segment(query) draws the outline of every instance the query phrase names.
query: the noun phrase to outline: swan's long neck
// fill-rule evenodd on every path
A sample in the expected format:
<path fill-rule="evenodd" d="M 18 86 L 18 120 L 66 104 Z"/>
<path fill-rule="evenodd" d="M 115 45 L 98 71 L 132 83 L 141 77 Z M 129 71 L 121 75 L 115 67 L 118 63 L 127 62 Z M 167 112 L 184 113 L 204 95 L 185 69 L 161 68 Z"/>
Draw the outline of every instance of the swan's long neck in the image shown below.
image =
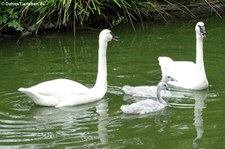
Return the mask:
<path fill-rule="evenodd" d="M 161 90 L 158 86 L 157 88 L 157 98 L 158 102 L 162 103 L 162 104 L 166 105 L 166 103 L 161 96 Z"/>
<path fill-rule="evenodd" d="M 97 93 L 104 94 L 105 94 L 107 89 L 107 67 L 106 54 L 107 46 L 107 42 L 103 40 L 99 40 L 99 44 L 98 57 L 98 70 L 96 82 L 93 88 L 96 92 L 97 95 Z"/>
<path fill-rule="evenodd" d="M 198 70 L 202 70 L 205 71 L 204 65 L 203 50 L 203 38 L 199 36 L 197 32 L 196 35 L 196 64 L 198 68 Z"/>

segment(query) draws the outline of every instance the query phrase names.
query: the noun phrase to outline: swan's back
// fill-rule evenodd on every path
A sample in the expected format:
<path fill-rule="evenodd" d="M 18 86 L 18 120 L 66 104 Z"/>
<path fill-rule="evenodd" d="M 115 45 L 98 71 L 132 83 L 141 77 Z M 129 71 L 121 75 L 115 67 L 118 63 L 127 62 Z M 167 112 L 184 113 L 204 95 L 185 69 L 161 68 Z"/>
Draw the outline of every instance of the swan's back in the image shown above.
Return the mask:
<path fill-rule="evenodd" d="M 28 96 L 33 100 L 36 104 L 46 106 L 57 106 L 61 101 L 76 95 L 80 95 L 87 94 L 89 93 L 90 89 L 79 83 L 71 80 L 65 79 L 57 79 L 55 80 L 47 81 L 36 85 L 29 88 L 20 88 L 17 90 L 24 93 Z"/>
<path fill-rule="evenodd" d="M 200 90 L 206 88 L 208 85 L 208 81 L 207 81 L 205 73 L 202 74 L 201 70 L 198 70 L 198 68 L 196 64 L 192 62 L 188 61 L 173 61 L 169 63 L 165 63 L 167 62 L 166 58 L 168 57 L 160 57 L 159 60 L 160 68 L 161 66 L 162 75 L 167 75 L 173 77 L 173 78 L 178 81 L 169 81 L 168 84 L 179 87 L 189 89 Z"/>
<path fill-rule="evenodd" d="M 148 113 L 156 112 L 164 108 L 165 106 L 165 105 L 154 100 L 148 99 L 144 100 L 143 100 L 136 103 L 134 103 L 130 105 L 122 105 L 120 108 L 124 113 L 129 114 L 140 114 L 140 115 Z"/>
<path fill-rule="evenodd" d="M 123 93 L 134 96 L 141 96 L 152 97 L 156 97 L 156 86 L 138 86 L 134 87 L 126 85 L 121 89 L 125 92 Z"/>
<path fill-rule="evenodd" d="M 162 75 L 170 76 L 177 80 L 177 81 L 184 80 L 192 80 L 196 75 L 197 70 L 196 65 L 195 63 L 188 61 L 173 61 L 171 58 L 167 57 L 159 57 L 158 59 L 160 67 L 161 67 Z"/>
<path fill-rule="evenodd" d="M 77 82 L 71 80 L 65 79 L 54 79 L 56 80 L 45 81 L 47 82 L 40 83 L 36 85 L 26 89 L 27 90 L 35 93 L 50 94 L 58 95 L 61 94 L 65 94 L 63 95 L 70 93 L 68 92 L 78 93 L 83 94 L 81 93 L 85 93 L 90 89 Z M 24 88 L 20 88 L 19 91 L 24 91 Z"/>

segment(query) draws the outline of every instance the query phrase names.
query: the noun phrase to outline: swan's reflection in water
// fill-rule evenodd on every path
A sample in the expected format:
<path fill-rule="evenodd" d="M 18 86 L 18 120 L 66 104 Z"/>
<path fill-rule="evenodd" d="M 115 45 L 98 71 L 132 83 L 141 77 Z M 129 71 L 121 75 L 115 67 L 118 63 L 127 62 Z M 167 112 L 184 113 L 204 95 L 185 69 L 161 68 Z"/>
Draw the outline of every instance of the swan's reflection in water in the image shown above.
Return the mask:
<path fill-rule="evenodd" d="M 98 133 L 101 143 L 101 144 L 105 145 L 108 144 L 108 138 L 107 127 L 109 123 L 108 116 L 108 102 L 105 101 L 107 100 L 102 100 L 96 107 L 96 112 L 97 112 L 99 116 L 98 117 Z"/>
<path fill-rule="evenodd" d="M 193 124 L 195 128 L 196 132 L 196 136 L 193 140 L 193 146 L 195 149 L 198 145 L 198 140 L 200 140 L 203 136 L 204 131 L 203 126 L 203 109 L 207 107 L 206 106 L 204 100 L 207 98 L 208 94 L 208 90 L 198 91 L 183 90 L 179 91 L 181 92 L 175 91 L 175 95 L 172 90 L 171 95 L 172 96 L 173 96 L 176 98 L 182 97 L 181 100 L 190 99 L 194 99 L 195 102 L 194 105 L 186 104 L 170 104 L 174 107 L 180 108 L 178 107 L 184 108 L 188 108 L 193 106 L 194 108 L 194 122 Z"/>
<path fill-rule="evenodd" d="M 197 147 L 198 143 L 196 142 L 201 139 L 203 136 L 204 131 L 203 126 L 203 109 L 206 107 L 204 101 L 207 97 L 207 91 L 197 91 L 199 92 L 194 92 L 195 103 L 194 110 L 194 124 L 196 131 L 196 137 L 193 141 L 193 147 Z"/>
<path fill-rule="evenodd" d="M 93 103 L 79 106 L 67 107 L 58 108 L 50 107 L 42 107 L 34 106 L 30 111 L 36 125 L 35 127 L 42 133 L 51 134 L 47 139 L 51 138 L 57 143 L 57 142 L 62 145 L 66 145 L 70 144 L 74 146 L 74 145 L 78 144 L 82 146 L 87 148 L 97 146 L 101 147 L 104 146 L 105 148 L 108 143 L 108 134 L 107 127 L 109 122 L 108 117 L 108 101 L 105 99 L 101 99 L 103 100 Z M 94 143 L 86 143 L 90 141 Z M 43 136 L 40 140 L 44 139 Z M 95 129 L 97 126 L 97 130 Z"/>

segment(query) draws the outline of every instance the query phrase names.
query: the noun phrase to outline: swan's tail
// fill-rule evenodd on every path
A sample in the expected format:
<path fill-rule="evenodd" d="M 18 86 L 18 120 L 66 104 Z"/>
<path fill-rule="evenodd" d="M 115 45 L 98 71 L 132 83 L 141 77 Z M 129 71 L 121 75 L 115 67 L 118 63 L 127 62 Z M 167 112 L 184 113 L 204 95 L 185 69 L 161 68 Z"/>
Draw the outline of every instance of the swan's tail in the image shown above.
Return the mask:
<path fill-rule="evenodd" d="M 129 105 L 123 105 L 119 108 L 121 109 L 123 113 L 129 114 L 134 113 L 133 108 Z"/>
<path fill-rule="evenodd" d="M 170 64 L 174 61 L 170 58 L 168 57 L 158 57 L 159 64 L 161 68 L 162 74 L 163 75 L 169 75 L 169 68 Z"/>
<path fill-rule="evenodd" d="M 25 94 L 31 98 L 35 95 L 26 88 L 20 88 L 17 90 Z"/>
<path fill-rule="evenodd" d="M 28 95 L 32 93 L 26 88 L 20 88 L 17 90 Z"/>
<path fill-rule="evenodd" d="M 122 87 L 122 89 L 125 94 L 130 94 L 128 95 L 132 94 L 132 87 L 127 85 L 126 85 Z"/>
<path fill-rule="evenodd" d="M 26 92 L 27 91 L 26 88 L 19 88 L 18 91 L 22 92 Z"/>

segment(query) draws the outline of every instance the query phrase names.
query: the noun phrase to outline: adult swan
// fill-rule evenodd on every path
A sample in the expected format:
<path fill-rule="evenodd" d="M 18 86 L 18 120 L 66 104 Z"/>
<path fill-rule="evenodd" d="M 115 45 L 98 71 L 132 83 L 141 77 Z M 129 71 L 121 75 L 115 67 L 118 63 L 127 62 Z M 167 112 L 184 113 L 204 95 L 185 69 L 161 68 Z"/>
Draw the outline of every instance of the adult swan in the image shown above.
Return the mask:
<path fill-rule="evenodd" d="M 77 82 L 71 80 L 65 79 L 57 79 L 40 83 L 36 85 L 29 88 L 19 88 L 18 90 L 24 93 L 28 96 L 37 104 L 43 106 L 56 106 L 54 107 L 70 106 L 89 103 L 92 102 L 99 100 L 104 97 L 105 94 L 107 89 L 107 70 L 106 57 L 107 45 L 109 41 L 118 39 L 118 37 L 113 34 L 110 30 L 106 29 L 102 30 L 99 36 L 99 40 L 98 61 L 98 72 L 96 82 L 93 88 L 88 88 L 85 86 Z"/>
<path fill-rule="evenodd" d="M 205 71 L 203 56 L 203 38 L 204 38 L 206 34 L 205 27 L 203 22 L 198 22 L 196 25 L 195 29 L 196 33 L 196 63 L 191 62 L 187 61 L 173 61 L 171 58 L 167 57 L 160 57 L 158 58 L 160 66 L 161 66 L 162 75 L 165 75 L 173 77 L 173 78 L 178 81 L 172 81 L 168 82 L 168 84 L 179 87 L 194 90 L 202 90 L 207 88 L 208 86 L 208 82 Z"/>

